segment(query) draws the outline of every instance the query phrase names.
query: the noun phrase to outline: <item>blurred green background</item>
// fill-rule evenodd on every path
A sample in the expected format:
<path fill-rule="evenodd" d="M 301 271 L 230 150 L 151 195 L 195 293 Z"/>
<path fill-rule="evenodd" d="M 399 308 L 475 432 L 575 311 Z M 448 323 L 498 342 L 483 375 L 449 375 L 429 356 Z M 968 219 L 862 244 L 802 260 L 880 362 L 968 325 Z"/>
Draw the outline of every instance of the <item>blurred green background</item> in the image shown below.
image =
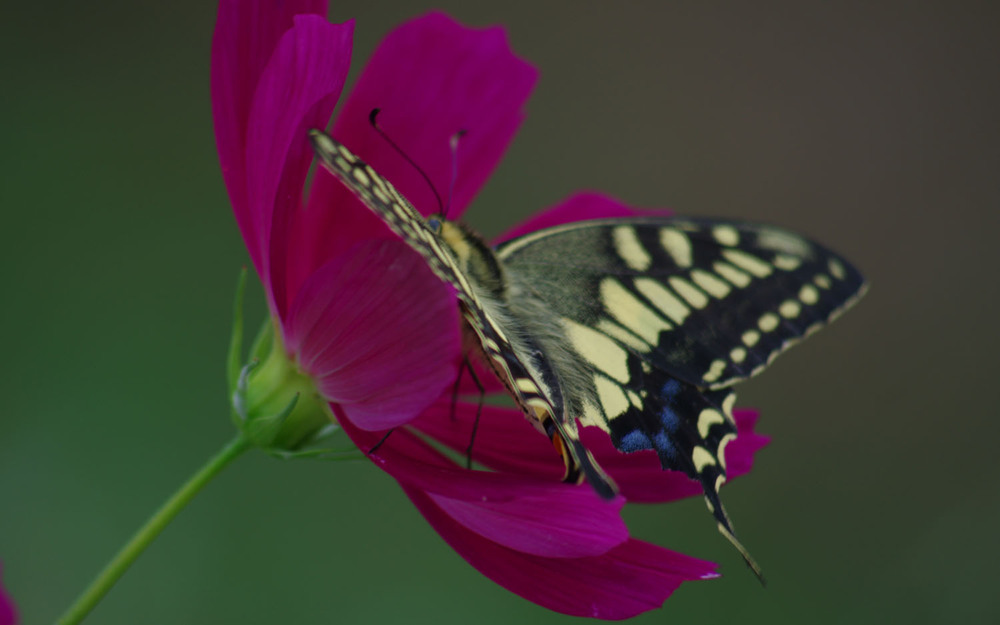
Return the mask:
<path fill-rule="evenodd" d="M 860 306 L 743 388 L 740 403 L 763 409 L 760 429 L 774 437 L 752 475 L 726 488 L 728 510 L 771 581 L 764 591 L 709 522 L 701 500 L 626 511 L 633 534 L 721 564 L 722 580 L 686 585 L 642 623 L 1000 623 L 996 407 L 1000 189 L 997 5 L 991 3 L 843 2 L 670 3 L 556 2 L 471 3 L 456 0 L 437 4 L 470 25 L 504 24 L 516 50 L 543 71 L 523 129 L 466 219 L 489 235 L 583 187 L 604 190 L 632 204 L 775 222 L 814 235 L 856 262 L 870 277 L 873 289 Z M 47 623 L 62 611 L 127 537 L 182 480 L 231 437 L 223 373 L 233 287 L 239 267 L 248 262 L 217 168 L 207 85 L 214 3 L 187 1 L 167 3 L 103 2 L 3 3 L 0 36 L 2 357 L 0 439 L 0 554 L 5 582 L 28 623 Z M 254 452 L 238 461 L 185 510 L 92 614 L 92 623 L 570 623 L 495 586 L 468 566 L 429 528 L 392 480 L 367 463 L 282 462 Z M 331 20 L 358 19 L 353 76 L 386 30 L 432 7 L 407 1 L 333 5 Z M 264 314 L 259 284 L 252 283 L 252 324 Z"/>

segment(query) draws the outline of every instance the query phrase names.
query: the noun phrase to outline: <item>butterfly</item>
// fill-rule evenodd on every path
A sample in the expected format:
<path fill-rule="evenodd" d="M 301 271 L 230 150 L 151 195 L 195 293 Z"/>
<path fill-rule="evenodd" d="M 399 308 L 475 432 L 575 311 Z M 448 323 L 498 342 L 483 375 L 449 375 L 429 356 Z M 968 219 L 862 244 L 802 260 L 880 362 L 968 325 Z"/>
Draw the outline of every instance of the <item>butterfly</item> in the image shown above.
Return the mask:
<path fill-rule="evenodd" d="M 580 426 L 600 427 L 622 453 L 655 450 L 664 469 L 682 471 L 700 483 L 717 526 L 762 580 L 759 568 L 736 537 L 718 495 L 726 479 L 725 448 L 736 436 L 733 385 L 758 373 L 788 347 L 822 327 L 853 304 L 866 290 L 865 280 L 849 262 L 819 244 L 776 226 L 724 220 L 650 216 L 574 222 L 536 231 L 492 247 L 464 224 L 435 215 L 425 219 L 389 182 L 340 143 L 317 129 L 309 135 L 319 162 L 420 255 L 436 275 L 455 289 L 466 327 L 475 334 L 481 354 L 535 427 L 551 439 L 566 466 L 566 481 L 587 481 L 602 497 L 613 498 L 617 487 L 580 441 Z"/>

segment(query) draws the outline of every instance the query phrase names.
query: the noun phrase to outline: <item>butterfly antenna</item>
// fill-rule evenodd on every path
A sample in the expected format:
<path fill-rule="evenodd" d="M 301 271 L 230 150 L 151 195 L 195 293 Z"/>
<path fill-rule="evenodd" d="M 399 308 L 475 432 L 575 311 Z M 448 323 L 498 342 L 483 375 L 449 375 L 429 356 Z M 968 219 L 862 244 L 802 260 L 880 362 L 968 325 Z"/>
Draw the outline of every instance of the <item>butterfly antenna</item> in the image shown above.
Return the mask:
<path fill-rule="evenodd" d="M 435 197 L 441 214 L 445 213 L 445 207 L 440 195 L 429 177 L 425 172 L 401 147 L 397 145 L 377 123 L 377 118 L 382 109 L 373 107 L 369 115 L 369 122 L 373 129 L 399 154 L 416 170 L 429 186 Z"/>
<path fill-rule="evenodd" d="M 458 175 L 458 160 L 457 153 L 460 141 L 467 133 L 467 130 L 463 129 L 452 135 L 449 143 L 452 157 L 451 178 L 448 191 L 446 208 L 442 215 L 447 218 L 447 213 L 451 208 L 455 185 Z"/>

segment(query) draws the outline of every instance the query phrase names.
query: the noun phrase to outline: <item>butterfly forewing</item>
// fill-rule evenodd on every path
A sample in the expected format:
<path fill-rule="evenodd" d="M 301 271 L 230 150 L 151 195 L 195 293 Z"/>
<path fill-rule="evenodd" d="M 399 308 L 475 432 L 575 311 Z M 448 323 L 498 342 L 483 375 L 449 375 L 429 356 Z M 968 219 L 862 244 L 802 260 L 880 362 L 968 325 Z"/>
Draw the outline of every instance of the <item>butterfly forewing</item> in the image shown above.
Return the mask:
<path fill-rule="evenodd" d="M 602 332 L 677 379 L 703 388 L 721 388 L 757 373 L 790 345 L 812 333 L 848 306 L 864 291 L 864 279 L 847 261 L 819 245 L 793 233 L 771 226 L 726 221 L 661 218 L 580 222 L 537 232 L 500 246 L 497 254 L 509 271 L 518 273 L 557 314 Z"/>

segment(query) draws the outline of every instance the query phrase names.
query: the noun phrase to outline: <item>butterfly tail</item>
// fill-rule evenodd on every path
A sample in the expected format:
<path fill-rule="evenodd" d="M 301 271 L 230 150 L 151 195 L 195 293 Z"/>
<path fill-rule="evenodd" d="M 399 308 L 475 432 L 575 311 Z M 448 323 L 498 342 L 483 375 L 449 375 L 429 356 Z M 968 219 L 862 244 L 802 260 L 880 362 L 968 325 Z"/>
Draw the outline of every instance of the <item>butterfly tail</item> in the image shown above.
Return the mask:
<path fill-rule="evenodd" d="M 751 570 L 762 584 L 766 586 L 766 581 L 759 566 L 744 546 L 735 535 L 731 521 L 726 513 L 719 496 L 719 488 L 725 481 L 725 477 L 722 472 L 717 469 L 705 469 L 698 475 L 704 491 L 706 504 L 710 512 L 716 520 L 718 531 L 735 547 Z"/>

